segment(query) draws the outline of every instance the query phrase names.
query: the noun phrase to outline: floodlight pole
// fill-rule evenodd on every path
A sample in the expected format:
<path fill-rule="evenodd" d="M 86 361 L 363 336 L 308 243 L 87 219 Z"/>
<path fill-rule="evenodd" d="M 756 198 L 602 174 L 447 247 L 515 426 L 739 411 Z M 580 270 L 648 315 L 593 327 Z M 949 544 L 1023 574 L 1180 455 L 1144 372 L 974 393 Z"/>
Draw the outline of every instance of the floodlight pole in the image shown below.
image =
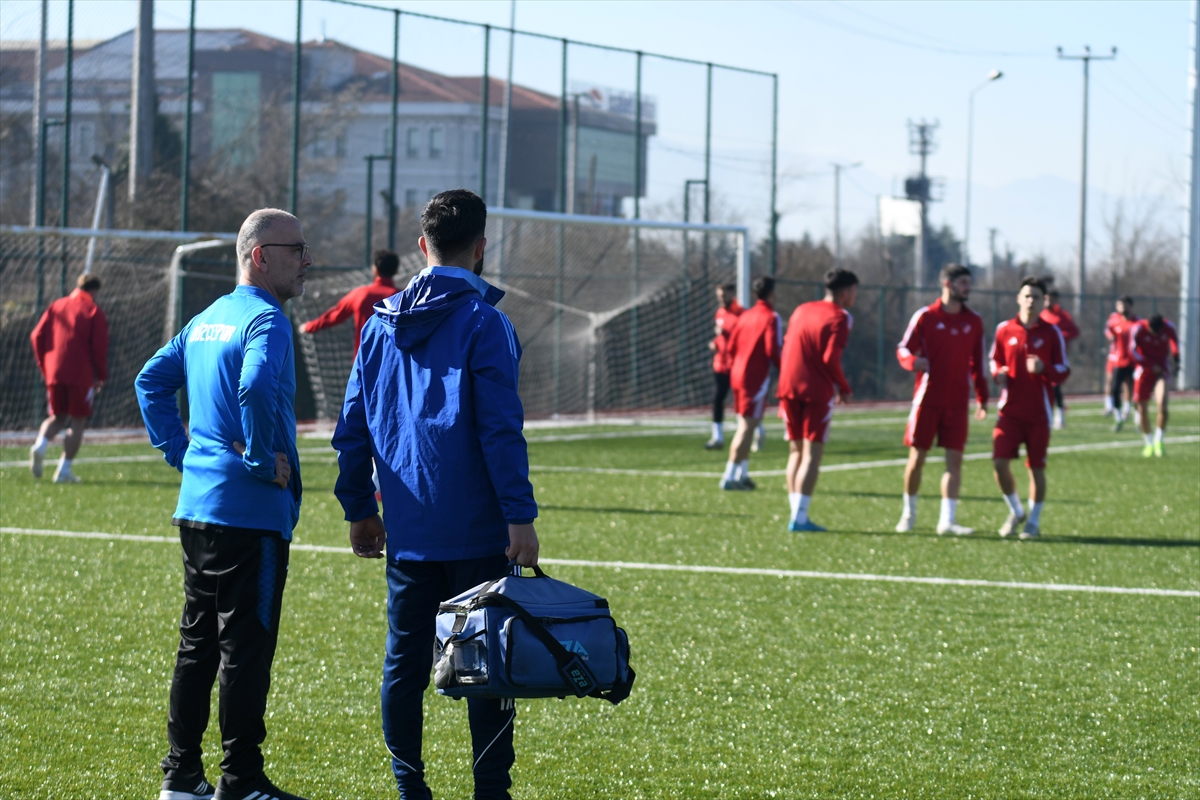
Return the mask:
<path fill-rule="evenodd" d="M 985 81 L 976 86 L 969 94 L 968 127 L 966 189 L 963 252 L 963 261 L 965 266 L 970 267 L 970 252 L 969 248 L 972 175 L 973 129 L 973 107 L 975 94 L 989 84 L 1003 77 L 1003 72 L 994 68 Z"/>
<path fill-rule="evenodd" d="M 831 163 L 834 170 L 834 254 L 834 265 L 840 265 L 841 259 L 840 214 L 840 175 L 843 170 L 849 170 L 861 166 L 861 161 L 850 164 Z"/>
<path fill-rule="evenodd" d="M 1064 55 L 1061 47 L 1056 48 L 1059 60 L 1077 60 L 1083 63 L 1083 110 L 1081 169 L 1079 253 L 1077 280 L 1078 284 L 1074 310 L 1077 317 L 1082 314 L 1084 296 L 1086 289 L 1086 239 L 1087 207 L 1087 155 L 1089 92 L 1089 68 L 1091 60 L 1115 60 L 1118 49 L 1113 45 L 1110 55 L 1104 56 L 1091 55 L 1090 46 L 1085 46 L 1082 55 Z"/>

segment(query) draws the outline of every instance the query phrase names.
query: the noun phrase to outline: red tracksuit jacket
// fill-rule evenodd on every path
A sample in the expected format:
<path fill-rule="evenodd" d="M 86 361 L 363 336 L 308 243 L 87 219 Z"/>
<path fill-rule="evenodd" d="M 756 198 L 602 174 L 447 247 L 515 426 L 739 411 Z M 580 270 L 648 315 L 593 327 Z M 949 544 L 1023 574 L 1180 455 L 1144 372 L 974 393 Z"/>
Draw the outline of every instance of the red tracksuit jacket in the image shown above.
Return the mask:
<path fill-rule="evenodd" d="M 109 332 L 105 315 L 88 292 L 77 288 L 67 296 L 53 302 L 45 311 L 30 336 L 31 342 L 37 363 L 47 385 L 54 384 L 74 385 L 91 387 L 98 381 L 106 381 L 108 377 L 107 355 L 109 340 Z"/>

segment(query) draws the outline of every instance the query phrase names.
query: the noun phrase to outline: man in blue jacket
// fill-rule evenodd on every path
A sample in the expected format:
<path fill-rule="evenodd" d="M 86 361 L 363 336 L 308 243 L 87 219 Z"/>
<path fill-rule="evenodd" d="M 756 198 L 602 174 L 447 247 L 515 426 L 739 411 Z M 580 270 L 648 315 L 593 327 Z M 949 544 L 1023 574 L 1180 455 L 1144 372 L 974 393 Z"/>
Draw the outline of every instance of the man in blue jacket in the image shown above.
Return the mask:
<path fill-rule="evenodd" d="M 510 320 L 493 306 L 505 294 L 481 279 L 487 207 L 477 195 L 464 189 L 435 195 L 423 210 L 419 245 L 429 264 L 403 291 L 376 304 L 374 316 L 366 323 L 333 441 L 341 471 L 334 490 L 347 515 L 352 548 L 359 557 L 382 558 L 386 542 L 389 622 L 381 695 L 384 734 L 402 800 L 430 799 L 422 758 L 422 695 L 430 680 L 438 603 L 488 580 L 504 576 L 509 560 L 528 567 L 537 563 L 539 545 L 533 522 L 538 513 L 530 481 L 518 380 L 521 349 Z M 509 798 L 515 712 L 512 701 L 468 699 L 476 799 Z M 372 480 L 372 458 L 377 467 L 385 516 L 380 521 Z"/>
<path fill-rule="evenodd" d="M 183 476 L 173 523 L 179 527 L 183 552 L 185 601 L 168 714 L 169 752 L 161 764 L 165 775 L 159 800 L 205 800 L 215 796 L 203 773 L 200 744 L 207 724 L 213 680 L 219 675 L 219 716 L 224 757 L 215 800 L 297 797 L 277 789 L 263 773 L 264 715 L 276 642 L 292 532 L 298 520 L 302 488 L 295 438 L 294 396 L 296 387 L 292 331 L 282 303 L 304 292 L 305 272 L 312 262 L 299 221 L 288 212 L 264 208 L 248 216 L 237 239 L 238 287 L 195 317 L 145 364 L 135 383 L 138 399 L 151 442 Z M 183 428 L 175 393 L 186 385 L 190 424 Z"/>

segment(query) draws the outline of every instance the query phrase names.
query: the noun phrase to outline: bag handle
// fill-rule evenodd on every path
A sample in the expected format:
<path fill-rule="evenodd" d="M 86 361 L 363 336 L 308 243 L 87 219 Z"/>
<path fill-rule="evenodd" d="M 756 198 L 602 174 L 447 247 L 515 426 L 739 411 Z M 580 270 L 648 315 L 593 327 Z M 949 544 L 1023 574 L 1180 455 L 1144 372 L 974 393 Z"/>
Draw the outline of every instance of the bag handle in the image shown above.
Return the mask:
<path fill-rule="evenodd" d="M 593 673 L 578 656 L 571 653 L 547 631 L 543 625 L 518 603 L 507 596 L 494 592 L 486 591 L 477 595 L 475 600 L 499 605 L 512 611 L 546 647 L 556 661 L 559 672 L 566 684 L 577 697 L 584 697 L 595 693 L 598 697 L 598 683 Z"/>
<path fill-rule="evenodd" d="M 516 563 L 515 560 L 509 560 L 508 565 L 512 577 L 525 577 L 521 574 L 522 566 Z M 547 577 L 540 567 L 539 568 L 536 564 L 526 568 L 532 569 L 536 578 L 543 578 Z"/>

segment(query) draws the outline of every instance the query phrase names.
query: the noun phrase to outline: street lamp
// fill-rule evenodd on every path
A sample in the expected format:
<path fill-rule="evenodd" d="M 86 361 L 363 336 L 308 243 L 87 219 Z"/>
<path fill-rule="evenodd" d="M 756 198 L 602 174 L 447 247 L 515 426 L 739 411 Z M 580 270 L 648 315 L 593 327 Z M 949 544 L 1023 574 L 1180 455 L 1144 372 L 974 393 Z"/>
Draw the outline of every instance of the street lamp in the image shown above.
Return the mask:
<path fill-rule="evenodd" d="M 969 94 L 968 133 L 966 192 L 966 200 L 964 230 L 964 243 L 963 248 L 965 265 L 969 267 L 970 263 L 970 253 L 969 248 L 972 162 L 973 132 L 973 106 L 975 94 L 986 86 L 1002 77 L 1003 73 L 998 69 L 992 69 L 988 75 L 985 81 L 974 88 Z"/>

